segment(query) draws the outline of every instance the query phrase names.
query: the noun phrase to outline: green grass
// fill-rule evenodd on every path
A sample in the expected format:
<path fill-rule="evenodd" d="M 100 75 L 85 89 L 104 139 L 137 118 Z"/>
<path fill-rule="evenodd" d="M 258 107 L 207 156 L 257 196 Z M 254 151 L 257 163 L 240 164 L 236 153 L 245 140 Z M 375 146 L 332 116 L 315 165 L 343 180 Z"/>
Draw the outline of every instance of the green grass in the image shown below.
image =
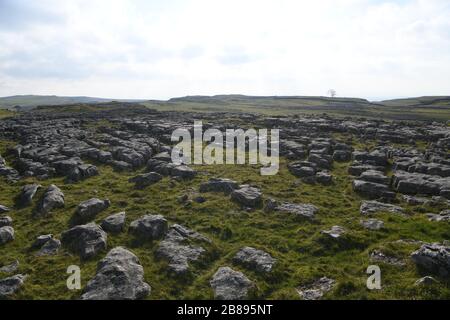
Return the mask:
<path fill-rule="evenodd" d="M 76 184 L 65 184 L 62 177 L 39 182 L 44 186 L 35 197 L 35 205 L 47 186 L 53 182 L 60 187 L 66 196 L 66 208 L 55 210 L 50 217 L 38 219 L 32 217 L 32 207 L 10 211 L 16 233 L 16 239 L 0 248 L 0 266 L 18 259 L 21 264 L 18 272 L 29 274 L 24 287 L 12 298 L 17 299 L 77 299 L 81 291 L 69 291 L 66 287 L 66 268 L 73 263 L 81 267 L 83 286 L 94 276 L 96 265 L 106 252 L 84 263 L 75 255 L 63 249 L 58 255 L 51 257 L 37 257 L 28 249 L 38 235 L 52 232 L 58 239 L 61 232 L 69 228 L 69 221 L 79 203 L 92 197 L 110 198 L 112 206 L 97 216 L 95 221 L 99 222 L 108 215 L 122 211 L 127 211 L 127 224 L 147 213 L 160 213 L 172 223 L 180 223 L 213 239 L 213 245 L 208 248 L 209 253 L 201 263 L 193 264 L 191 276 L 179 279 L 167 273 L 166 262 L 156 259 L 155 252 L 159 242 L 139 244 L 127 232 L 117 235 L 108 235 L 108 247 L 125 246 L 138 256 L 145 270 L 145 279 L 152 287 L 151 299 L 208 299 L 214 297 L 208 282 L 218 267 L 228 265 L 243 272 L 258 285 L 251 297 L 267 299 L 299 299 L 295 288 L 322 276 L 327 276 L 336 280 L 338 285 L 324 297 L 330 299 L 450 299 L 449 283 L 434 285 L 426 289 L 415 287 L 414 282 L 422 275 L 410 261 L 409 254 L 419 246 L 394 243 L 400 239 L 413 239 L 433 242 L 450 238 L 449 224 L 428 221 L 423 212 L 439 212 L 442 207 L 413 207 L 399 202 L 408 212 L 407 218 L 382 213 L 379 217 L 385 221 L 385 230 L 369 231 L 360 226 L 359 206 L 361 198 L 351 190 L 351 178 L 346 173 L 349 163 L 336 163 L 332 172 L 335 177 L 335 184 L 328 186 L 304 184 L 288 172 L 285 159 L 281 159 L 279 175 L 261 177 L 258 166 L 244 165 L 236 166 L 224 165 L 194 166 L 200 174 L 191 181 L 176 181 L 166 177 L 158 183 L 143 190 L 135 190 L 127 180 L 138 173 L 117 173 L 107 166 L 99 165 L 100 175 Z M 300 219 L 286 213 L 265 213 L 260 207 L 249 213 L 230 200 L 228 196 L 218 193 L 205 193 L 206 202 L 182 204 L 177 199 L 183 194 L 196 195 L 200 184 L 212 177 L 224 177 L 234 179 L 240 183 L 255 184 L 262 189 L 264 196 L 295 203 L 312 203 L 320 208 L 315 221 Z M 253 246 L 268 252 L 278 261 L 270 275 L 260 275 L 232 263 L 232 257 L 242 246 Z M 380 264 L 382 272 L 382 290 L 369 290 L 365 287 L 367 266 L 374 263 L 369 260 L 369 254 L 374 248 L 406 260 L 405 268 Z M 36 182 L 30 178 L 13 185 L 0 181 L 0 204 L 12 207 L 14 199 L 23 184 Z M 350 231 L 338 242 L 330 242 L 319 232 L 338 224 Z M 1 141 L 0 154 L 4 155 L 13 142 Z"/>

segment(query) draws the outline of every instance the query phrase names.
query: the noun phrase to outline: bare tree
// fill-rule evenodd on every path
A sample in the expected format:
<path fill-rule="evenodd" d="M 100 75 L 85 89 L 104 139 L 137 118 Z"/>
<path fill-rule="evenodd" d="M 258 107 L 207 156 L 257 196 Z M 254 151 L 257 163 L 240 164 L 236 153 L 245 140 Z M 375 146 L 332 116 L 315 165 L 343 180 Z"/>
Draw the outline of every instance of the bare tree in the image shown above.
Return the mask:
<path fill-rule="evenodd" d="M 327 92 L 328 95 L 333 98 L 337 95 L 336 90 L 332 89 L 329 89 Z"/>

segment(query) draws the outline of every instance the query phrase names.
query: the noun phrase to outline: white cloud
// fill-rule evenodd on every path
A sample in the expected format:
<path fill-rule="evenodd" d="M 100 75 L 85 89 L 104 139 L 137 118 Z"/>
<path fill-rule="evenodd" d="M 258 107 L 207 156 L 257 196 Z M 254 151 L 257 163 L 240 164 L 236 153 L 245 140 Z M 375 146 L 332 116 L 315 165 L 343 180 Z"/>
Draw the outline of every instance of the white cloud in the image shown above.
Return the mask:
<path fill-rule="evenodd" d="M 314 1 L 284 0 L 262 1 L 251 0 L 131 1 L 122 0 L 112 1 L 56 1 L 0 0 L 0 18 L 9 17 L 0 24 L 0 95 L 31 94 L 84 95 L 118 98 L 166 98 L 191 94 L 211 94 L 234 93 L 272 95 L 323 95 L 332 86 L 342 96 L 355 96 L 371 98 L 444 94 L 449 94 L 450 48 L 450 4 L 447 0 L 387 1 L 362 0 Z"/>

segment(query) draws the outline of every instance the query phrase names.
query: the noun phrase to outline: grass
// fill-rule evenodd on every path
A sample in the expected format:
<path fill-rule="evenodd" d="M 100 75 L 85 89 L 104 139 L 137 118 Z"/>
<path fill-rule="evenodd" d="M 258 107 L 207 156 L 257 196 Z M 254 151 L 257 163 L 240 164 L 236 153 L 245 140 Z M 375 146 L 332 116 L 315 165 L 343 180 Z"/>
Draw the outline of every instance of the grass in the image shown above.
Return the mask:
<path fill-rule="evenodd" d="M 359 205 L 362 198 L 351 190 L 351 178 L 346 174 L 349 163 L 335 163 L 332 173 L 335 178 L 334 184 L 328 186 L 304 184 L 288 172 L 286 159 L 281 159 L 279 174 L 272 176 L 260 176 L 259 166 L 247 165 L 232 166 L 228 165 L 192 166 L 200 172 L 192 181 L 176 181 L 167 177 L 158 183 L 143 190 L 135 190 L 127 180 L 139 172 L 117 173 L 107 166 L 98 165 L 100 175 L 76 184 L 65 184 L 63 178 L 54 178 L 40 182 L 43 186 L 35 197 L 33 206 L 10 211 L 16 233 L 16 240 L 0 247 L 0 266 L 18 259 L 20 263 L 19 272 L 29 274 L 24 287 L 12 298 L 17 299 L 77 299 L 81 291 L 71 291 L 66 288 L 67 267 L 73 264 L 81 266 L 82 287 L 94 276 L 97 262 L 106 254 L 102 253 L 90 261 L 82 261 L 75 255 L 63 249 L 54 257 L 37 257 L 29 248 L 38 235 L 52 233 L 59 239 L 61 232 L 69 228 L 69 222 L 78 204 L 92 197 L 109 198 L 113 205 L 94 219 L 97 223 L 110 214 L 126 210 L 127 224 L 147 213 L 160 213 L 172 223 L 180 223 L 213 239 L 213 245 L 207 248 L 209 253 L 201 263 L 193 264 L 191 276 L 179 279 L 167 272 L 167 262 L 154 258 L 158 241 L 140 244 L 126 232 L 116 235 L 108 235 L 108 247 L 125 246 L 138 256 L 145 270 L 145 279 L 152 287 L 151 299 L 211 299 L 214 295 L 208 283 L 218 267 L 228 265 L 243 272 L 258 285 L 251 297 L 266 299 L 299 299 L 295 288 L 325 275 L 337 281 L 335 288 L 324 297 L 328 299 L 450 299 L 450 286 L 444 280 L 425 289 L 414 286 L 415 280 L 422 276 L 408 257 L 419 245 L 395 243 L 400 239 L 414 239 L 432 242 L 450 238 L 450 230 L 447 223 L 428 222 L 423 212 L 440 212 L 441 207 L 413 207 L 399 201 L 408 213 L 407 217 L 384 214 L 378 215 L 385 223 L 385 229 L 370 232 L 360 225 Z M 221 193 L 205 193 L 206 202 L 181 204 L 178 199 L 182 194 L 196 195 L 200 184 L 212 177 L 224 177 L 234 179 L 240 183 L 249 183 L 261 187 L 264 197 L 297 203 L 310 203 L 319 207 L 316 221 L 303 220 L 284 213 L 266 213 L 260 208 L 248 212 Z M 232 263 L 232 257 L 242 246 L 252 246 L 269 252 L 277 261 L 273 272 L 267 275 L 258 274 Z M 376 248 L 405 260 L 407 266 L 401 267 L 380 264 L 382 272 L 382 290 L 368 290 L 365 285 L 367 277 L 366 268 L 373 263 L 369 259 L 369 253 Z M 65 194 L 66 208 L 54 210 L 51 216 L 39 219 L 33 218 L 31 210 L 51 182 L 58 185 Z M 32 177 L 11 185 L 0 177 L 0 204 L 12 207 L 14 198 L 23 184 L 37 182 Z M 321 230 L 329 229 L 333 225 L 343 226 L 349 232 L 338 242 L 331 242 L 321 234 Z M 0 154 L 7 155 L 6 149 L 15 143 L 11 141 L 0 141 Z M 0 273 L 0 278 L 8 276 Z"/>

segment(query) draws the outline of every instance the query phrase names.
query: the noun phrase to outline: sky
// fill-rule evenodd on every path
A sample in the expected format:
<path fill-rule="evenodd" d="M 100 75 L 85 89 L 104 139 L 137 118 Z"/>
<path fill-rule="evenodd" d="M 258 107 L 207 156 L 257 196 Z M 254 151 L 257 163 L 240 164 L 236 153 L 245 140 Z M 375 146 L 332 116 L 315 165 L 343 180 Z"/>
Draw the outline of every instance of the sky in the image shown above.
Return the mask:
<path fill-rule="evenodd" d="M 0 0 L 0 96 L 27 94 L 106 97 L 112 98 L 166 99 L 186 95 L 240 94 L 257 95 L 326 95 L 329 89 L 334 88 L 339 96 L 367 98 L 371 100 L 428 95 L 450 95 L 450 0 L 319 0 L 313 1 L 291 0 L 63 0 Z"/>

